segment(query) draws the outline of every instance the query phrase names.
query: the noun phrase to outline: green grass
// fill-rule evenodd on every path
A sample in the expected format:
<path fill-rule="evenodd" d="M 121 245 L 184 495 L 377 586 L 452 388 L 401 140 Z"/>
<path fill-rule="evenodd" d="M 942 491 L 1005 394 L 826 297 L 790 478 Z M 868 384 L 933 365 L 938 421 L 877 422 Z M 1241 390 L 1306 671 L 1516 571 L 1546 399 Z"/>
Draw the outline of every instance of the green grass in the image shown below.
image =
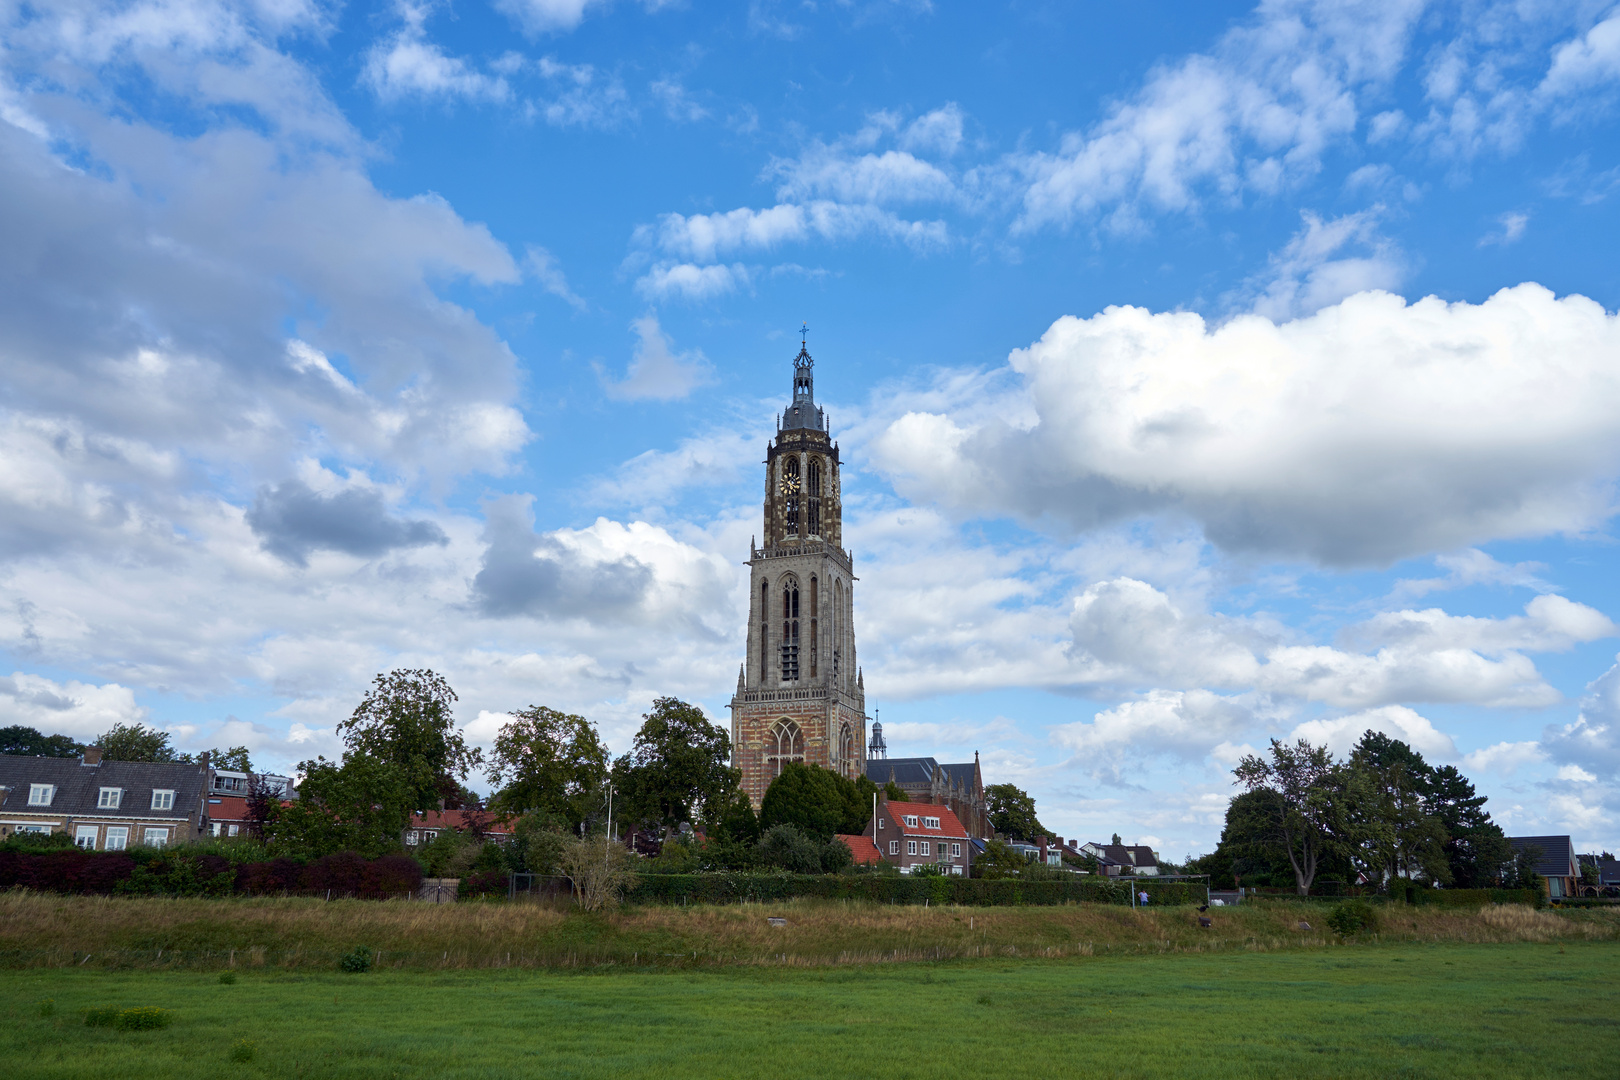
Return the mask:
<path fill-rule="evenodd" d="M 882 1078 L 1114 1076 L 1243 1077 L 1549 1077 L 1614 1059 L 1620 1048 L 1619 944 L 1595 941 L 1533 944 L 1397 944 L 1339 949 L 831 967 L 456 971 L 375 970 L 366 974 L 244 970 L 234 986 L 207 972 L 38 968 L 0 972 L 0 1056 L 10 1077 L 302 1078 L 671 1077 Z M 140 1006 L 172 1009 L 175 1023 L 163 1031 L 123 1031 L 83 1026 L 84 1010 Z"/>

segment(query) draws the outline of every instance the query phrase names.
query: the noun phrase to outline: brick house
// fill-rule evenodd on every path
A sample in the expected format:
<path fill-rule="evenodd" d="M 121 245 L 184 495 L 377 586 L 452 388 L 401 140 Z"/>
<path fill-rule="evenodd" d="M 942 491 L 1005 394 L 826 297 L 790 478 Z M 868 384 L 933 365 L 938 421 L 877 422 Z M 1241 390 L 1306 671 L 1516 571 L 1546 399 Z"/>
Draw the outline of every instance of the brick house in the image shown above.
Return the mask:
<path fill-rule="evenodd" d="M 892 781 L 913 801 L 937 803 L 948 807 L 974 838 L 988 838 L 994 835 L 985 798 L 983 780 L 977 752 L 972 762 L 941 764 L 931 757 L 887 758 L 885 747 L 874 752 L 870 747 L 866 770 L 867 777 L 881 788 Z M 874 747 L 881 747 L 881 724 L 874 724 Z"/>
<path fill-rule="evenodd" d="M 502 844 L 512 837 L 515 823 L 501 819 L 489 811 L 473 810 L 444 810 L 413 813 L 405 832 L 404 843 L 408 849 L 429 843 L 445 831 L 474 832 Z"/>
<path fill-rule="evenodd" d="M 939 804 L 894 801 L 879 799 L 875 816 L 864 832 L 865 837 L 871 840 L 884 860 L 898 867 L 902 873 L 910 873 L 913 867 L 924 864 L 939 864 L 952 875 L 965 876 L 970 874 L 973 851 L 972 839 L 950 808 Z"/>
<path fill-rule="evenodd" d="M 1082 855 L 1089 855 L 1096 858 L 1101 868 L 1110 876 L 1125 874 L 1137 876 L 1157 876 L 1160 872 L 1157 853 L 1145 845 L 1102 844 L 1091 842 L 1081 846 L 1079 850 Z"/>
<path fill-rule="evenodd" d="M 0 837 L 19 832 L 66 832 L 87 850 L 120 850 L 141 845 L 159 847 L 200 836 L 204 828 L 209 769 L 206 763 L 128 762 L 102 760 L 100 748 L 89 747 L 79 759 L 0 755 Z"/>
<path fill-rule="evenodd" d="M 250 819 L 248 794 L 255 781 L 274 799 L 287 799 L 296 797 L 291 778 L 270 774 L 254 774 L 225 770 L 211 770 L 205 809 L 205 827 L 208 835 L 215 837 L 232 837 L 249 833 L 257 823 Z"/>
<path fill-rule="evenodd" d="M 845 834 L 837 834 L 834 838 L 845 843 L 850 848 L 856 865 L 873 865 L 884 861 L 882 856 L 876 847 L 871 837 L 865 835 L 853 836 Z"/>

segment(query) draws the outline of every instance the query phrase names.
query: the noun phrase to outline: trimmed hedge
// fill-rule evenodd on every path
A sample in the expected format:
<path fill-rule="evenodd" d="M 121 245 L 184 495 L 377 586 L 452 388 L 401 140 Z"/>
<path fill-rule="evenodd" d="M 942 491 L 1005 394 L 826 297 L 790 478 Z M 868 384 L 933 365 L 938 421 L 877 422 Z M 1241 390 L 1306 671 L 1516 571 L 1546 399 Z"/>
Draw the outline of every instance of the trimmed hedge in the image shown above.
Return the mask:
<path fill-rule="evenodd" d="M 140 849 L 124 852 L 92 852 L 72 849 L 46 852 L 0 852 L 0 888 L 21 887 L 47 892 L 104 895 L 220 896 L 294 893 L 380 899 L 417 892 L 422 878 L 422 866 L 409 856 L 395 855 L 368 860 L 353 852 L 343 852 L 306 862 L 290 858 L 237 864 L 218 854 L 190 854 L 183 851 Z"/>
<path fill-rule="evenodd" d="M 639 875 L 636 885 L 625 895 L 626 902 L 646 904 L 726 904 L 747 901 L 779 901 L 802 897 L 863 900 L 899 904 L 948 903 L 973 906 L 1056 905 L 1077 901 L 1129 905 L 1131 888 L 1149 893 L 1151 905 L 1202 903 L 1205 899 L 1204 887 L 1188 883 L 1109 879 L 1054 881 L 987 880 L 958 877 L 900 877 L 853 875 L 760 875 L 736 873 Z"/>

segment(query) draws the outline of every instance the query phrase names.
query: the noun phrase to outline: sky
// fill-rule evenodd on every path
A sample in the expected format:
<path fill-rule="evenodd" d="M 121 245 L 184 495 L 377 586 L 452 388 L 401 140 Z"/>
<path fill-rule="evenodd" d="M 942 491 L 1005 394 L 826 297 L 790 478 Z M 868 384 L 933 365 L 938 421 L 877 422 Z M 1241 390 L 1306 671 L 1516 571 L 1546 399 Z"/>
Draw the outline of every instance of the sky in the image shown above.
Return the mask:
<path fill-rule="evenodd" d="M 1365 729 L 1382 730 L 1472 777 L 1508 833 L 1570 833 L 1581 850 L 1620 849 L 1620 585 L 1614 572 L 1620 411 L 1620 10 L 1609 0 L 1192 3 L 572 0 L 337 3 L 314 0 L 0 0 L 0 674 L 0 720 L 90 739 L 118 721 L 153 724 L 186 750 L 244 744 L 272 770 L 342 749 L 333 731 L 382 670 L 431 667 L 450 679 L 467 732 L 486 747 L 510 710 L 538 704 L 587 715 L 620 754 L 655 697 L 680 696 L 723 723 L 744 650 L 749 538 L 760 531 L 761 465 L 804 327 L 844 469 L 845 541 L 855 556 L 858 660 L 892 755 L 981 760 L 985 781 L 1025 787 L 1058 835 L 1148 843 L 1173 860 L 1213 849 L 1241 756 L 1301 736 L 1344 754 Z"/>

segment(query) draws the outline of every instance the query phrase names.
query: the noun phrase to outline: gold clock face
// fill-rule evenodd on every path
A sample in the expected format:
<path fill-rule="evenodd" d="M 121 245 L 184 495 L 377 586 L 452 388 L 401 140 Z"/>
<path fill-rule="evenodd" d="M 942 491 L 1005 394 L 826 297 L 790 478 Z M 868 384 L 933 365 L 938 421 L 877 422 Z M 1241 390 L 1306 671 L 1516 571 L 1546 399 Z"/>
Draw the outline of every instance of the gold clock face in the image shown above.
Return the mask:
<path fill-rule="evenodd" d="M 801 485 L 798 477 L 794 475 L 787 475 L 782 478 L 780 486 L 781 492 L 785 495 L 797 494 Z"/>

